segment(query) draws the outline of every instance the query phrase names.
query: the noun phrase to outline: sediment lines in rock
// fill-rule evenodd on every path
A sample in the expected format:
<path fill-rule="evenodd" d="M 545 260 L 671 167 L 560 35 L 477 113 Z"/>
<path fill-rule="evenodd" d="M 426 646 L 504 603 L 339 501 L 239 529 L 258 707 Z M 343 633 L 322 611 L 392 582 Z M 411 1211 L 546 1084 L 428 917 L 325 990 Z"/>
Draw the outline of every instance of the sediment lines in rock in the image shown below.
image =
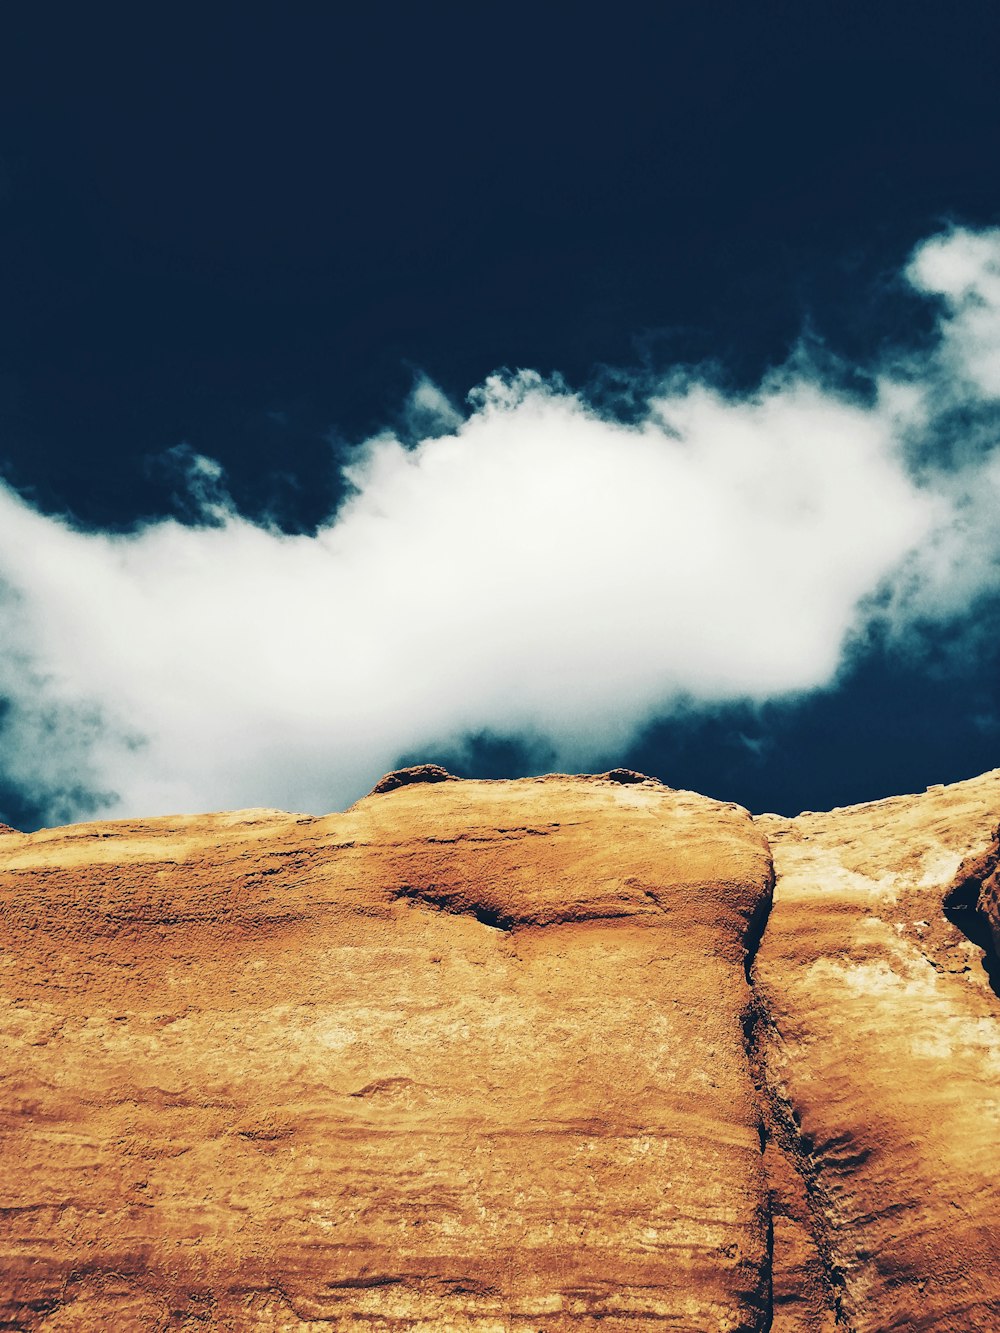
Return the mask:
<path fill-rule="evenodd" d="M 320 1330 L 334 1327 L 536 1333 L 568 1329 L 858 1330 L 990 1327 L 1000 1311 L 995 1181 L 999 1007 L 975 943 L 941 909 L 947 895 L 989 915 L 996 864 L 988 855 L 1000 805 L 1000 773 L 915 797 L 791 820 L 762 817 L 619 770 L 602 776 L 471 784 L 428 765 L 389 776 L 350 812 L 321 819 L 269 811 L 88 826 L 4 838 L 0 848 L 1 1124 L 8 1167 L 0 1184 L 0 1326 L 51 1333 L 96 1329 Z"/>
<path fill-rule="evenodd" d="M 798 1159 L 813 1221 L 811 1228 L 839 1322 L 859 1333 L 887 1329 L 987 1329 L 999 1318 L 997 1184 L 985 1162 L 995 1156 L 1000 1115 L 1000 1012 L 981 949 L 949 921 L 943 909 L 962 861 L 987 849 L 1000 805 L 1000 773 L 951 787 L 793 820 L 763 819 L 777 870 L 774 905 L 754 975 L 766 1083 L 793 1155 Z"/>

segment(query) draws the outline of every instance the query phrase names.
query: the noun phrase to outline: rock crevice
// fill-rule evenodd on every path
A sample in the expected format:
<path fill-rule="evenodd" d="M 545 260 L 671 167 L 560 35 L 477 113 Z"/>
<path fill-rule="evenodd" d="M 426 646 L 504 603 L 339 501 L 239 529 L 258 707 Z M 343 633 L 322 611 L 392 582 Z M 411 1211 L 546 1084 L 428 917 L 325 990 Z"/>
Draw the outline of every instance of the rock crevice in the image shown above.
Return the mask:
<path fill-rule="evenodd" d="M 779 1039 L 751 977 L 752 996 L 744 1021 L 747 1056 L 758 1099 L 760 1140 L 770 1234 L 769 1310 L 765 1330 L 775 1328 L 775 1312 L 783 1330 L 851 1327 L 844 1309 L 845 1279 L 834 1258 L 830 1222 L 832 1211 L 810 1144 L 802 1132 L 799 1118 L 791 1101 L 768 1070 L 768 1053 Z"/>
<path fill-rule="evenodd" d="M 983 954 L 982 965 L 994 992 L 1000 999 L 1000 825 L 993 832 L 989 845 L 963 861 L 944 899 L 944 914 Z"/>

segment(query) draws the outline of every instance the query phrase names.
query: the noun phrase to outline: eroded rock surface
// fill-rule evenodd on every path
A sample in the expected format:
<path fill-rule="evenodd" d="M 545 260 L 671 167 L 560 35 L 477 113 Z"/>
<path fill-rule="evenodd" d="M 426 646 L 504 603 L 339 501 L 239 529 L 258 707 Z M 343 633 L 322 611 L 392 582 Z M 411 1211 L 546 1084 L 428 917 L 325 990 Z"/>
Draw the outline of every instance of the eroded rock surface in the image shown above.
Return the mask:
<path fill-rule="evenodd" d="M 0 855 L 3 965 L 3 1306 L 7 1327 L 34 1329 L 512 1329 L 763 1328 L 769 1300 L 769 1232 L 755 1093 L 743 1043 L 746 947 L 771 899 L 771 863 L 764 838 L 741 809 L 621 777 L 500 783 L 407 782 L 328 819 L 297 818 L 272 812 L 83 826 L 7 840 Z"/>
<path fill-rule="evenodd" d="M 603 777 L 474 784 L 427 766 L 390 776 L 348 813 L 319 819 L 268 811 L 79 826 L 0 839 L 0 1132 L 0 1327 L 29 1330 L 470 1330 L 521 1333 L 560 1330 L 994 1329 L 1000 1322 L 997 1162 L 1000 1143 L 1000 1007 L 985 954 L 995 909 L 1000 773 L 922 795 L 792 820 L 762 817 L 617 770 Z"/>
<path fill-rule="evenodd" d="M 1000 1327 L 1000 1006 L 992 983 L 987 931 L 972 926 L 972 939 L 942 910 L 958 884 L 993 882 L 1000 771 L 975 780 L 906 797 L 787 820 L 768 817 L 757 821 L 771 839 L 777 879 L 772 913 L 754 971 L 762 1064 L 778 1138 L 798 1174 L 789 1208 L 778 1195 L 775 1205 L 775 1328 L 815 1327 L 801 1303 L 809 1288 L 797 1279 L 794 1258 L 812 1250 L 843 1324 L 855 1330 L 991 1330 Z"/>

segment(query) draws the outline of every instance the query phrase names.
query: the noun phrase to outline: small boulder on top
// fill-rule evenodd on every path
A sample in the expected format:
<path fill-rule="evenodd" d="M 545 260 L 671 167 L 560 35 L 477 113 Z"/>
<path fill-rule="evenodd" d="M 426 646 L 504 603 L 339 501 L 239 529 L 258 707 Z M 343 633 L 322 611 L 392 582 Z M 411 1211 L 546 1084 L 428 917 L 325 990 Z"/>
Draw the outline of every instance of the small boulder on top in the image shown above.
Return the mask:
<path fill-rule="evenodd" d="M 457 781 L 458 779 L 441 766 L 433 764 L 424 764 L 393 771 L 385 775 L 374 787 L 369 795 L 384 794 L 406 785 L 447 781 Z"/>

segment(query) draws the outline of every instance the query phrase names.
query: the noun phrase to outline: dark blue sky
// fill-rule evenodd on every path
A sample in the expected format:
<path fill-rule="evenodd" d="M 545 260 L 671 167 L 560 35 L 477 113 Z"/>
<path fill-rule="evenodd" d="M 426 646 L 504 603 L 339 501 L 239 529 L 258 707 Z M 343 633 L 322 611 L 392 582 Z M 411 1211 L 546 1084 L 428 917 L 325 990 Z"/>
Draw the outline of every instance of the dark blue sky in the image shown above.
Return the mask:
<path fill-rule="evenodd" d="M 531 367 L 585 386 L 601 364 L 658 371 L 711 358 L 722 383 L 746 387 L 784 359 L 805 329 L 851 365 L 872 365 L 888 346 L 927 343 L 934 313 L 899 284 L 898 271 L 915 244 L 950 221 L 977 227 L 1000 222 L 1000 14 L 994 5 L 698 4 L 604 6 L 374 5 L 345 16 L 345 6 L 29 7 L 4 19 L 0 103 L 0 471 L 42 511 L 71 514 L 79 525 L 119 529 L 186 510 L 164 453 L 182 443 L 222 464 L 239 510 L 308 533 L 335 509 L 342 485 L 336 466 L 356 442 L 394 421 L 418 370 L 458 401 L 497 367 Z M 997 637 L 984 632 L 975 660 L 903 661 L 877 643 L 843 672 L 836 690 L 759 709 L 736 707 L 653 725 L 629 751 L 607 757 L 757 808 L 817 807 L 959 778 L 997 763 Z M 507 774 L 536 763 L 519 745 L 487 737 L 434 754 L 472 772 Z M 4 817 L 24 824 L 40 817 L 30 791 L 11 781 Z"/>

